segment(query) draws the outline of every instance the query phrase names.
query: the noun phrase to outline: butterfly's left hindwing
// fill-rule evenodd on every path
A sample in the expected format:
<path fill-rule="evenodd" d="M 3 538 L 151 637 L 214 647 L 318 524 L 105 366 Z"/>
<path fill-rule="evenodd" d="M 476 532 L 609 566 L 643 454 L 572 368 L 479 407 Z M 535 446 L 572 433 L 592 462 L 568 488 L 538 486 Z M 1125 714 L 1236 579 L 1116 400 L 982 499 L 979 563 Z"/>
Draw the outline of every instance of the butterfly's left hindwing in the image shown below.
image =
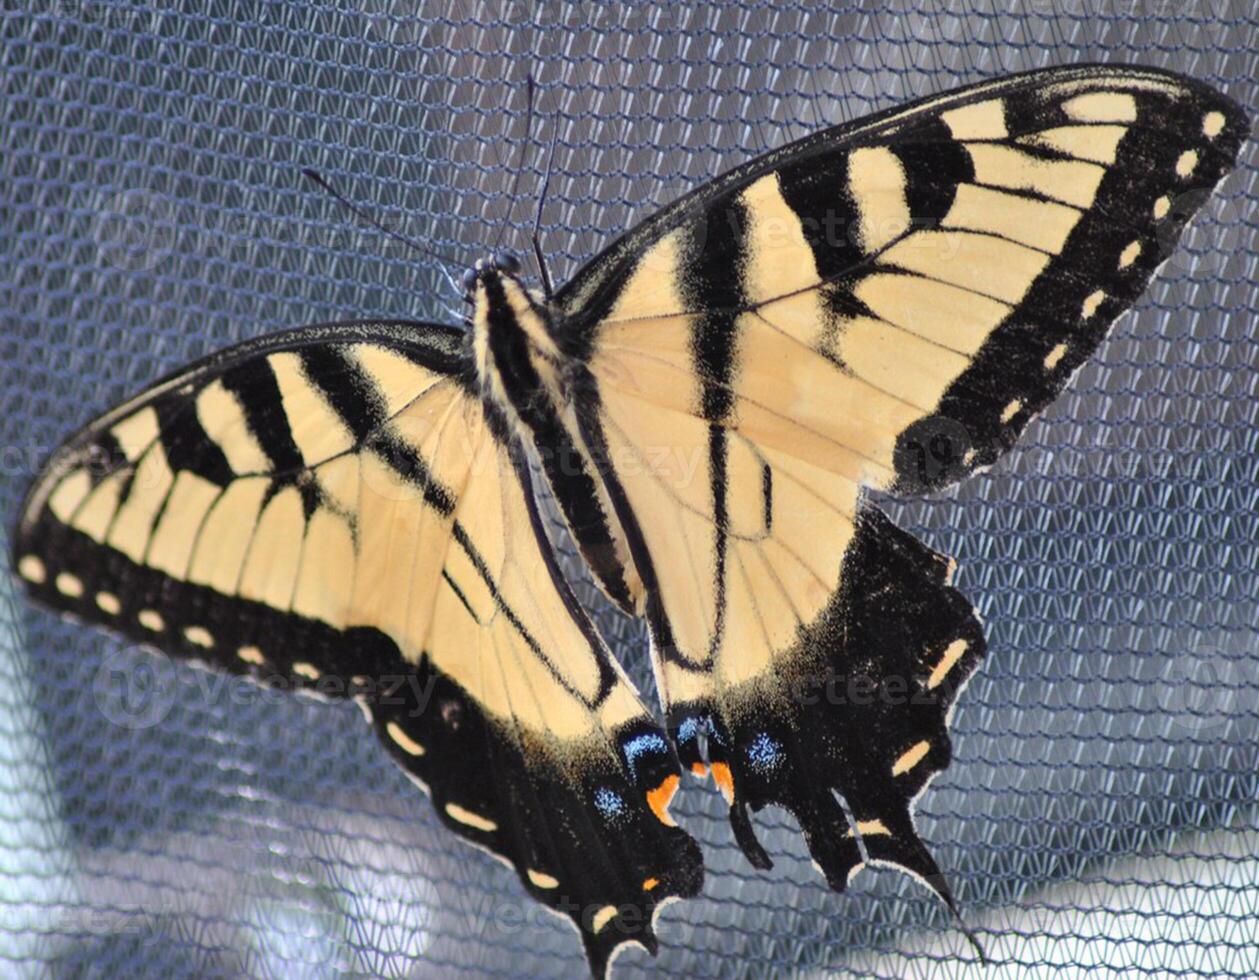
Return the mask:
<path fill-rule="evenodd" d="M 28 497 L 15 537 L 15 566 L 32 595 L 54 608 L 172 653 L 267 682 L 361 702 L 390 753 L 430 794 L 441 820 L 459 835 L 509 861 L 532 896 L 576 923 L 597 976 L 620 945 L 636 940 L 654 951 L 653 912 L 669 897 L 695 894 L 703 875 L 697 847 L 666 813 L 679 776 L 673 753 L 559 576 L 510 432 L 469 388 L 463 332 L 426 324 L 360 324 L 309 329 L 233 349 L 178 374 L 91 425 L 58 451 Z"/>
<path fill-rule="evenodd" d="M 948 891 L 913 827 L 910 808 L 930 777 L 949 763 L 948 707 L 984 653 L 983 634 L 969 604 L 949 583 L 949 562 L 894 527 L 862 496 L 868 488 L 910 493 L 943 488 L 999 458 L 1090 355 L 1167 257 L 1186 221 L 1232 166 L 1248 125 L 1238 105 L 1194 80 L 1154 70 L 1098 66 L 1029 73 L 950 93 L 816 135 L 752 161 L 657 214 L 593 260 L 558 297 L 557 343 L 577 363 L 571 383 L 582 432 L 624 532 L 654 642 L 657 678 L 684 766 L 712 774 L 729 799 L 737 838 L 754 864 L 767 863 L 745 812 L 773 802 L 795 811 L 827 880 L 839 889 L 862 860 L 891 861 L 925 877 L 947 899 Z M 833 796 L 837 789 L 852 808 L 851 826 Z"/>

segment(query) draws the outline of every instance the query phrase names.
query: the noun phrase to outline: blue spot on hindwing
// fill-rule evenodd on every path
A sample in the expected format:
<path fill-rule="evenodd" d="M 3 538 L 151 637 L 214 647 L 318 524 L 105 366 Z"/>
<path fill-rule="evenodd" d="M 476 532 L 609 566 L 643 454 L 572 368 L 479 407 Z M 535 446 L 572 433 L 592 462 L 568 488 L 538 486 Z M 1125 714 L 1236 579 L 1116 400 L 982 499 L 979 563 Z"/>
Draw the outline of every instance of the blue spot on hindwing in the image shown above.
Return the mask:
<path fill-rule="evenodd" d="M 781 765 L 783 761 L 783 747 L 766 732 L 761 732 L 755 736 L 747 746 L 746 752 L 749 763 L 755 769 L 761 772 L 769 772 Z"/>
<path fill-rule="evenodd" d="M 653 732 L 649 732 L 635 736 L 625 743 L 622 750 L 632 777 L 637 781 L 638 777 L 638 761 L 645 755 L 654 755 L 658 757 L 667 757 L 668 751 L 668 745 L 662 736 Z"/>
<path fill-rule="evenodd" d="M 607 821 L 615 821 L 625 815 L 628 809 L 625 801 L 621 795 L 609 787 L 599 787 L 594 793 L 594 803 L 596 808 Z"/>
<path fill-rule="evenodd" d="M 688 742 L 697 738 L 699 731 L 699 719 L 695 716 L 688 716 L 679 725 L 677 731 L 677 740 L 680 742 Z"/>

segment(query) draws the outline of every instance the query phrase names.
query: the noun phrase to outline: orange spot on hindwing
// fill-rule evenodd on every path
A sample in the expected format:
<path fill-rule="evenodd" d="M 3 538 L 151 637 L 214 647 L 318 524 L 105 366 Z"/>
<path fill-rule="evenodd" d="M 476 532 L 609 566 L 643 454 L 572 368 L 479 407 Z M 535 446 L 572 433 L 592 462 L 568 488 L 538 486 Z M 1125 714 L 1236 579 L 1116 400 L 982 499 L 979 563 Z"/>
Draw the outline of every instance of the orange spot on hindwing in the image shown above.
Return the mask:
<path fill-rule="evenodd" d="M 678 788 L 679 782 L 679 775 L 673 774 L 665 778 L 657 787 L 646 794 L 647 801 L 654 814 L 664 824 L 668 826 L 676 826 L 675 822 L 669 814 L 667 809 Z"/>
<path fill-rule="evenodd" d="M 734 786 L 732 774 L 728 764 L 721 762 L 711 762 L 711 769 L 714 780 L 728 804 L 733 804 L 734 798 Z"/>

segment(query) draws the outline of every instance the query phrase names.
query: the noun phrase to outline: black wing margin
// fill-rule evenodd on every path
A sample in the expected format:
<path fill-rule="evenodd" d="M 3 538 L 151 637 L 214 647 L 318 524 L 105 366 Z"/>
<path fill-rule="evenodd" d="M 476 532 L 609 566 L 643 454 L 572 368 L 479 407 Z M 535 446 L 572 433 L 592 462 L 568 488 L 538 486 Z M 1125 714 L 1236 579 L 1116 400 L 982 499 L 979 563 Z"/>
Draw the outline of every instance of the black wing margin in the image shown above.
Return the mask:
<path fill-rule="evenodd" d="M 987 650 L 982 627 L 969 601 L 950 584 L 954 563 L 895 526 L 879 509 L 868 506 L 859 514 L 853 539 L 845 553 L 837 591 L 818 618 L 801 631 L 793 648 L 781 654 L 777 667 L 781 698 L 733 697 L 702 708 L 709 766 L 731 804 L 731 822 L 742 849 L 756 867 L 770 867 L 770 859 L 755 837 L 747 813 L 772 803 L 786 807 L 797 817 L 815 861 L 832 888 L 841 892 L 864 863 L 892 863 L 921 877 L 953 908 L 953 899 L 946 880 L 915 830 L 912 807 L 933 776 L 948 766 L 952 755 L 947 722 L 955 700 Z M 697 713 L 693 704 L 675 713 L 674 731 Z M 679 746 L 684 762 L 701 764 L 694 745 Z M 850 821 L 833 794 L 838 789 L 852 814 Z"/>

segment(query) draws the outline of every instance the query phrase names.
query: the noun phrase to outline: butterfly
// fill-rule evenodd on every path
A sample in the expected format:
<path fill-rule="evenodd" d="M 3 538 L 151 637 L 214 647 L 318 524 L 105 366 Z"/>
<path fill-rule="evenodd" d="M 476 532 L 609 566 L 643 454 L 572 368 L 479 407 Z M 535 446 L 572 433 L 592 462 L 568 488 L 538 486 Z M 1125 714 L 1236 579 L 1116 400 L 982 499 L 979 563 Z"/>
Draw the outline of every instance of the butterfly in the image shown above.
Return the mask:
<path fill-rule="evenodd" d="M 704 879 L 700 848 L 668 812 L 683 773 L 713 782 L 727 801 L 734 838 L 753 867 L 771 866 L 748 815 L 772 803 L 794 813 L 819 872 L 840 892 L 863 865 L 889 864 L 919 877 L 953 908 L 949 885 L 914 827 L 913 803 L 950 760 L 949 709 L 985 654 L 985 635 L 971 604 L 951 583 L 954 563 L 897 527 L 867 498 L 870 491 L 910 495 L 940 490 L 997 461 L 1061 391 L 1168 256 L 1186 222 L 1233 165 L 1248 124 L 1237 104 L 1197 81 L 1157 69 L 1086 65 L 1037 71 L 972 86 L 825 130 L 752 160 L 690 193 L 616 240 L 553 294 L 527 288 L 517 259 L 500 253 L 468 270 L 466 323 L 355 322 L 305 328 L 238 345 L 178 372 L 88 425 L 52 456 L 23 505 L 14 541 L 14 566 L 36 600 L 169 653 L 272 683 L 359 701 L 388 752 L 424 790 L 449 829 L 509 863 L 530 895 L 576 925 L 596 978 L 626 942 L 656 951 L 655 916 L 668 900 L 697 895 Z M 563 576 L 538 506 L 545 482 L 591 574 L 614 607 L 646 621 L 663 725 L 619 666 Z"/>

